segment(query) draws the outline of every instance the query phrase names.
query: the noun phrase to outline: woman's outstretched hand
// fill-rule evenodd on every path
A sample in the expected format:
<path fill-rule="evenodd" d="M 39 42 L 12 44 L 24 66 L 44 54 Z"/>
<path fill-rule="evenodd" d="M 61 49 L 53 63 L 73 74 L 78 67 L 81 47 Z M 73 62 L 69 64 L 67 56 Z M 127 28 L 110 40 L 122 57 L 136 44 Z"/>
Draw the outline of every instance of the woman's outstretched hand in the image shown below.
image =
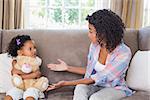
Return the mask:
<path fill-rule="evenodd" d="M 61 63 L 59 64 L 48 64 L 47 66 L 50 70 L 57 71 L 66 71 L 68 69 L 68 65 L 63 61 L 60 59 L 57 60 Z"/>
<path fill-rule="evenodd" d="M 58 81 L 60 82 L 50 85 L 49 86 L 46 91 L 54 90 L 55 89 L 60 88 L 64 86 L 65 86 L 65 81 Z"/>

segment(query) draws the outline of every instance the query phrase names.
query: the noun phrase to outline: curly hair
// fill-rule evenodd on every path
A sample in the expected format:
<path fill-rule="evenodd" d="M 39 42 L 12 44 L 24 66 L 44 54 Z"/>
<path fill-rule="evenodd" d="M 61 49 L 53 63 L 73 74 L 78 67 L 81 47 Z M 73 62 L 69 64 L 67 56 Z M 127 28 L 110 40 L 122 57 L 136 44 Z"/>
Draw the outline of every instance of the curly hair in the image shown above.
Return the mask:
<path fill-rule="evenodd" d="M 18 55 L 17 52 L 19 50 L 24 46 L 24 43 L 32 39 L 30 37 L 29 35 L 17 35 L 16 37 L 12 38 L 12 39 L 9 44 L 7 50 L 8 54 L 13 57 L 16 57 Z"/>
<path fill-rule="evenodd" d="M 89 14 L 86 18 L 87 21 L 88 19 L 89 24 L 92 24 L 96 30 L 96 34 L 97 42 L 101 45 L 103 45 L 102 41 L 104 41 L 106 45 L 105 45 L 107 50 L 110 52 L 114 50 L 117 46 L 118 45 L 122 42 L 123 37 L 125 28 L 125 26 L 120 17 L 116 14 L 110 10 L 104 9 L 103 10 L 99 10 L 93 13 L 91 16 Z"/>

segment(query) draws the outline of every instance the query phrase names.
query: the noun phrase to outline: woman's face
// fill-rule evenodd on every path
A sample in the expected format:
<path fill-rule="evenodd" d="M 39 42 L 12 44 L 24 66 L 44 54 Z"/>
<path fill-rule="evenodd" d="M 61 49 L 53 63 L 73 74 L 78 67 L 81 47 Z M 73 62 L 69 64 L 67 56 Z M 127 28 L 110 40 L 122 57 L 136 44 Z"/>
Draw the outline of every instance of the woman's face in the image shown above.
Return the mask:
<path fill-rule="evenodd" d="M 88 36 L 90 40 L 92 43 L 96 43 L 97 42 L 96 35 L 96 31 L 95 27 L 91 24 L 89 23 L 88 25 L 89 29 Z"/>

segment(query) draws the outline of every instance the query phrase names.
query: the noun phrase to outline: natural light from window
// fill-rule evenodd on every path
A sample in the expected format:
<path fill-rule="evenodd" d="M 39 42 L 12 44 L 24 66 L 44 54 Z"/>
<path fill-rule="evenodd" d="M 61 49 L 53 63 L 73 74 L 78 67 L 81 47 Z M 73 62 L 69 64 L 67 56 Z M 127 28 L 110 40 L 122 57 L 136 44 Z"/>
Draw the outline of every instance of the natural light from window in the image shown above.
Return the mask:
<path fill-rule="evenodd" d="M 87 15 L 99 9 L 110 9 L 110 1 L 112 0 L 24 0 L 25 8 L 25 15 L 24 24 L 26 29 L 68 29 L 72 28 L 74 29 L 87 28 L 87 22 L 85 19 Z M 150 4 L 149 0 L 144 0 L 143 21 L 142 27 L 149 26 L 150 26 Z"/>
<path fill-rule="evenodd" d="M 58 29 L 77 28 L 86 28 L 87 26 L 87 22 L 85 19 L 87 15 L 93 12 L 98 9 L 102 9 L 107 8 L 107 10 L 110 6 L 110 0 L 25 0 L 25 28 L 32 29 L 36 29 L 34 28 L 41 29 Z"/>
<path fill-rule="evenodd" d="M 144 0 L 144 6 L 143 19 L 143 27 L 148 26 L 150 26 L 150 0 Z"/>

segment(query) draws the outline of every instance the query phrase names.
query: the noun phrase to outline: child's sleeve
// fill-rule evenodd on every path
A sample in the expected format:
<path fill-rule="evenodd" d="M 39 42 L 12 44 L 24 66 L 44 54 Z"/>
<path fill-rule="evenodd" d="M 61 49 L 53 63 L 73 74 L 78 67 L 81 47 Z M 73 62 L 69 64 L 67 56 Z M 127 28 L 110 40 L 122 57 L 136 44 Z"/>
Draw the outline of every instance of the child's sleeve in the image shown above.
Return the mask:
<path fill-rule="evenodd" d="M 42 59 L 37 56 L 36 59 L 38 65 L 41 66 L 42 63 Z"/>

